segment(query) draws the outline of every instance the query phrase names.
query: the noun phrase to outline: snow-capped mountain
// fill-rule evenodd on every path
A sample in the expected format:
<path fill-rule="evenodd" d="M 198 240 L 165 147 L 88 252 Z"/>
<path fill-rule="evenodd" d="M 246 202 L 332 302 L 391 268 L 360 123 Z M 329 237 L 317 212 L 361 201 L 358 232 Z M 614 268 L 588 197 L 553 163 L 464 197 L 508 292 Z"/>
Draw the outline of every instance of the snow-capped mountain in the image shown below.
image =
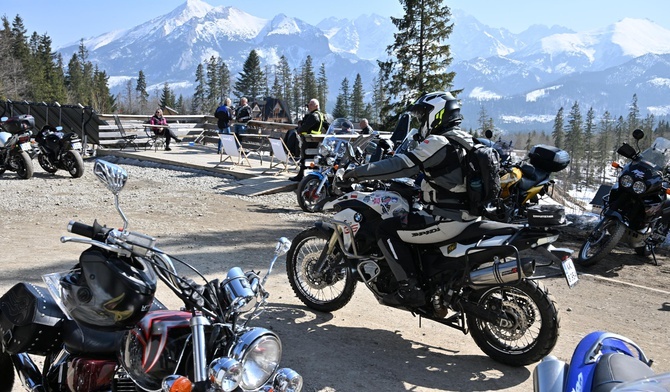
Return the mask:
<path fill-rule="evenodd" d="M 462 11 L 452 10 L 453 31 L 448 41 L 454 59 L 450 71 L 457 72 L 453 88 L 464 90 L 459 97 L 463 102 L 466 127 L 475 128 L 481 106 L 493 117 L 496 125 L 503 129 L 549 129 L 558 109 L 578 101 L 585 112 L 592 105 L 599 116 L 606 109 L 615 115 L 625 115 L 633 94 L 637 93 L 642 114 L 665 115 L 670 103 L 665 97 L 670 95 L 670 31 L 648 20 L 627 18 L 602 28 L 583 32 L 575 32 L 560 26 L 536 25 L 517 35 L 505 29 L 486 26 Z M 171 88 L 190 94 L 193 88 L 196 66 L 214 56 L 222 57 L 235 78 L 251 50 L 255 49 L 264 65 L 273 66 L 283 54 L 292 68 L 299 68 L 309 54 L 316 70 L 324 63 L 330 86 L 328 109 L 332 108 L 344 76 L 352 82 L 358 72 L 368 90 L 377 74 L 377 60 L 386 58 L 386 47 L 391 44 L 396 30 L 390 19 L 374 15 L 363 15 L 351 20 L 328 18 L 313 26 L 299 19 L 280 14 L 271 19 L 259 18 L 233 7 L 214 7 L 201 0 L 188 0 L 171 12 L 128 30 L 110 32 L 84 41 L 91 60 L 110 75 L 110 88 L 119 90 L 126 80 L 136 77 L 141 69 L 146 76 L 148 85 L 160 88 L 168 81 Z M 58 50 L 67 58 L 79 48 L 77 43 Z"/>

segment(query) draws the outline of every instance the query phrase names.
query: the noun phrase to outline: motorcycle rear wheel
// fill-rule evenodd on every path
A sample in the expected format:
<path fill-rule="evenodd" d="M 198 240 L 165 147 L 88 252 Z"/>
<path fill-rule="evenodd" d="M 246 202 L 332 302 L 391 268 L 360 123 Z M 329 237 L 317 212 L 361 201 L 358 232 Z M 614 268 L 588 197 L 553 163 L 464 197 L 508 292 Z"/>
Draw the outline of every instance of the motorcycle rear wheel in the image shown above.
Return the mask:
<path fill-rule="evenodd" d="M 600 222 L 588 237 L 586 241 L 582 246 L 579 252 L 579 255 L 576 261 L 580 266 L 588 267 L 594 265 L 612 251 L 623 236 L 626 229 L 625 225 L 617 219 L 613 218 L 606 218 Z"/>
<path fill-rule="evenodd" d="M 18 176 L 23 179 L 28 179 L 32 177 L 34 173 L 34 170 L 31 158 L 24 150 L 19 153 L 14 155 L 9 159 L 12 159 Z"/>
<path fill-rule="evenodd" d="M 317 212 L 321 210 L 321 208 L 318 204 L 327 196 L 327 191 L 325 185 L 320 192 L 316 193 L 321 180 L 317 175 L 309 174 L 302 179 L 299 184 L 297 190 L 297 195 L 298 203 L 302 210 L 306 212 Z"/>
<path fill-rule="evenodd" d="M 15 378 L 14 366 L 13 365 L 9 354 L 5 352 L 0 351 L 0 380 L 3 380 L 0 383 L 0 392 L 11 392 L 12 390 Z"/>
<path fill-rule="evenodd" d="M 351 271 L 344 262 L 342 254 L 337 246 L 334 254 L 329 256 L 322 272 L 315 271 L 314 267 L 325 248 L 330 238 L 330 234 L 317 228 L 313 227 L 298 234 L 292 241 L 292 245 L 287 254 L 286 265 L 288 279 L 293 291 L 302 302 L 311 309 L 323 312 L 331 312 L 342 308 L 351 300 L 357 283 Z"/>
<path fill-rule="evenodd" d="M 78 178 L 82 176 L 84 172 L 84 165 L 83 160 L 79 152 L 74 150 L 69 150 L 63 157 L 63 165 L 69 173 L 73 178 Z"/>
<path fill-rule="evenodd" d="M 58 168 L 54 165 L 51 162 L 46 156 L 40 153 L 38 156 L 38 162 L 44 171 L 45 171 L 52 174 L 57 172 Z"/>
<path fill-rule="evenodd" d="M 496 361 L 512 366 L 524 366 L 539 361 L 553 350 L 558 338 L 560 319 L 555 299 L 540 282 L 532 280 L 524 280 L 513 286 L 498 286 L 475 291 L 470 299 L 477 302 L 482 308 L 494 311 L 502 306 L 502 310 L 511 323 L 506 326 L 491 323 L 472 316 L 467 317 L 467 323 L 474 341 L 483 352 Z"/>

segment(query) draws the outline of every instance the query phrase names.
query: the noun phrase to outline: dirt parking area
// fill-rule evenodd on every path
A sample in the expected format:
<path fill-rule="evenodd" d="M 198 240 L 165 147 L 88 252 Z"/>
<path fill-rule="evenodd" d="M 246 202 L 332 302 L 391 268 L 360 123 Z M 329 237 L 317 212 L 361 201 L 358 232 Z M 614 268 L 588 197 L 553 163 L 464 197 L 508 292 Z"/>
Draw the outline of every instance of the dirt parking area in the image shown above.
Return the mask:
<path fill-rule="evenodd" d="M 276 330 L 285 346 L 282 365 L 293 368 L 304 376 L 305 391 L 493 391 L 531 391 L 533 366 L 514 368 L 498 364 L 483 354 L 468 335 L 433 322 L 416 318 L 408 313 L 380 306 L 362 284 L 346 308 L 331 314 L 316 313 L 302 305 L 290 289 L 283 263 L 278 263 L 269 279 L 270 306 L 255 324 Z M 210 176 L 204 173 L 127 165 L 122 164 L 131 176 L 121 196 L 121 205 L 130 222 L 130 229 L 157 236 L 159 247 L 195 266 L 209 278 L 222 278 L 229 267 L 239 266 L 246 270 L 267 270 L 276 238 L 284 236 L 290 239 L 319 218 L 300 211 L 292 194 L 243 198 L 228 195 L 220 188 L 232 178 Z M 642 345 L 658 372 L 670 372 L 670 334 L 666 331 L 670 321 L 670 295 L 667 282 L 670 277 L 670 261 L 665 251 L 658 255 L 659 266 L 625 248 L 618 248 L 606 260 L 582 273 L 578 285 L 570 290 L 562 277 L 543 281 L 557 300 L 561 317 L 560 338 L 552 354 L 567 361 L 580 338 L 593 330 L 605 330 L 627 336 Z M 19 280 L 40 283 L 41 274 L 68 269 L 74 264 L 85 245 L 59 242 L 72 219 L 91 224 L 95 218 L 108 225 L 122 225 L 113 205 L 113 198 L 91 172 L 92 163 L 87 160 L 85 177 L 73 180 L 62 171 L 53 176 L 36 168 L 35 178 L 20 181 L 12 172 L 0 176 L 0 217 L 0 292 L 4 292 Z M 567 229 L 559 245 L 578 250 L 584 233 Z M 180 304 L 164 290 L 158 296 L 168 305 L 176 308 Z M 23 390 L 18 384 L 13 391 Z"/>

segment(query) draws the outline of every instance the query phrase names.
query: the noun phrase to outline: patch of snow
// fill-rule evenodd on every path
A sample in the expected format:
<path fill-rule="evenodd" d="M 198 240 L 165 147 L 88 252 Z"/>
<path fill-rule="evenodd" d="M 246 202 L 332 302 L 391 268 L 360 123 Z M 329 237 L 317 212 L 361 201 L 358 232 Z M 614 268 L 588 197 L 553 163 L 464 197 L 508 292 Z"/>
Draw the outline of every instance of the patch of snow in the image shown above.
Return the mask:
<path fill-rule="evenodd" d="M 526 102 L 534 102 L 539 98 L 547 94 L 547 91 L 556 90 L 562 87 L 562 85 L 556 85 L 558 86 L 553 86 L 545 88 L 532 91 L 526 94 Z"/>
<path fill-rule="evenodd" d="M 473 98 L 479 100 L 497 100 L 502 98 L 502 96 L 496 93 L 489 91 L 485 90 L 481 87 L 474 87 L 468 96 L 469 98 Z"/>

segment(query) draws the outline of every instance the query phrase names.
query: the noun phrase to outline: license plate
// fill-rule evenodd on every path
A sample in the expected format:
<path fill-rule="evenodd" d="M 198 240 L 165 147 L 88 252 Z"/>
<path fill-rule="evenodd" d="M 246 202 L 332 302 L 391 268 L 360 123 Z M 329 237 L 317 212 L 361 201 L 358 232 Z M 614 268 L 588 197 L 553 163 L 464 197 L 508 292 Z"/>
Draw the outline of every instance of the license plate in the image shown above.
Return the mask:
<path fill-rule="evenodd" d="M 571 258 L 568 258 L 560 263 L 565 276 L 568 285 L 571 289 L 577 283 L 579 279 L 573 262 Z"/>
<path fill-rule="evenodd" d="M 72 144 L 72 149 L 75 150 L 80 150 L 82 147 L 81 143 L 77 142 L 73 143 Z"/>
<path fill-rule="evenodd" d="M 21 143 L 20 146 L 22 150 L 27 152 L 32 150 L 32 147 L 30 143 Z"/>

